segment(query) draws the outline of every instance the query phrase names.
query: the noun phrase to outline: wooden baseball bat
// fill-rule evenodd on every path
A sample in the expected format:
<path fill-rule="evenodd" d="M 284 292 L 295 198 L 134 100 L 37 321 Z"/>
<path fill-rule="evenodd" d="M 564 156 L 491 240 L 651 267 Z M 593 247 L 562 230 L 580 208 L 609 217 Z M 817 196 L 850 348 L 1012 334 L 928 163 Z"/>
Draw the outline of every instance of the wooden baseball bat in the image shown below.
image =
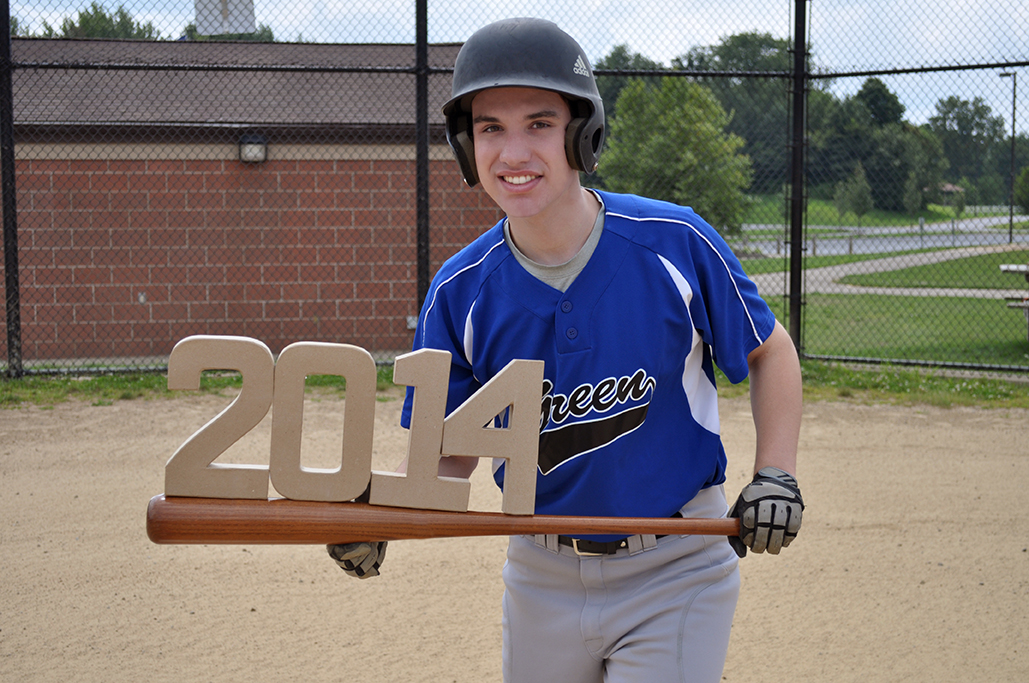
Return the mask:
<path fill-rule="evenodd" d="M 738 519 L 662 518 L 621 518 L 536 515 L 522 516 L 490 512 L 452 512 L 379 506 L 353 502 L 337 503 L 299 501 L 279 498 L 260 500 L 166 497 L 162 494 L 152 498 L 147 509 L 147 533 L 152 542 L 164 544 L 329 544 L 366 541 L 531 534 L 598 535 L 670 534 L 689 535 L 738 535 Z"/>

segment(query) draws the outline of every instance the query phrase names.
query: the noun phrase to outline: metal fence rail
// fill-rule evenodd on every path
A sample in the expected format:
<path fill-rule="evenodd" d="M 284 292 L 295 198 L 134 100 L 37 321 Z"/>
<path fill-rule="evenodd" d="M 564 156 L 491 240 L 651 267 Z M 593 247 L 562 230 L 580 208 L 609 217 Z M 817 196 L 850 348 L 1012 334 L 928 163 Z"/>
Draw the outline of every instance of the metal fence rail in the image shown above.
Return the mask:
<path fill-rule="evenodd" d="M 444 140 L 440 107 L 449 95 L 451 68 L 461 41 L 481 25 L 507 15 L 493 3 L 323 3 L 317 6 L 202 0 L 182 6 L 155 0 L 111 4 L 48 0 L 32 4 L 4 3 L 10 39 L 0 53 L 0 171 L 3 175 L 4 321 L 0 366 L 7 375 L 163 369 L 173 343 L 190 333 L 237 334 L 260 338 L 276 351 L 298 339 L 344 342 L 366 347 L 383 363 L 411 347 L 412 325 L 433 273 L 445 259 L 501 217 L 482 190 L 465 188 Z M 948 5 L 912 0 L 890 4 L 780 0 L 773 2 L 632 3 L 628 6 L 527 2 L 518 13 L 551 19 L 575 36 L 592 56 L 608 118 L 608 140 L 599 171 L 587 184 L 689 204 L 724 233 L 807 357 L 1029 371 L 1024 279 L 998 266 L 1029 263 L 1029 213 L 1014 202 L 1019 174 L 1029 165 L 1029 123 L 1017 104 L 1017 79 L 1029 62 L 1029 25 L 1015 0 Z"/>

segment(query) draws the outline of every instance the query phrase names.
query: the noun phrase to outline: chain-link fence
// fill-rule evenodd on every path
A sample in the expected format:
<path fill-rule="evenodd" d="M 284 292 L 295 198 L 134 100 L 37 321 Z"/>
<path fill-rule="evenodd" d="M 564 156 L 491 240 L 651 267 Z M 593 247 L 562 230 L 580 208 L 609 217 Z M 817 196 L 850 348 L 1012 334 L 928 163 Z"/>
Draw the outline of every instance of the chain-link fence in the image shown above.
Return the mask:
<path fill-rule="evenodd" d="M 483 191 L 465 187 L 444 140 L 440 107 L 449 95 L 450 71 L 460 43 L 478 27 L 511 14 L 491 3 L 270 3 L 250 0 L 140 1 L 110 4 L 47 0 L 10 6 L 10 55 L 0 60 L 0 139 L 4 154 L 5 337 L 0 341 L 0 362 L 9 374 L 162 368 L 175 341 L 192 334 L 236 334 L 259 338 L 275 351 L 299 339 L 357 343 L 385 362 L 410 347 L 413 321 L 432 274 L 442 261 L 500 218 Z M 690 204 L 725 234 L 808 356 L 1029 369 L 1025 281 L 1016 267 L 1029 263 L 1029 219 L 1016 201 L 1019 172 L 1029 164 L 1029 122 L 1017 106 L 1017 81 L 1029 58 L 1029 22 L 1017 3 L 867 3 L 780 0 L 762 3 L 722 2 L 605 4 L 528 2 L 517 14 L 552 19 L 579 40 L 593 59 L 608 116 L 608 138 L 599 171 L 587 184 Z"/>
<path fill-rule="evenodd" d="M 1029 117 L 1014 109 L 1018 76 L 1029 56 L 1029 20 L 1017 3 L 896 3 L 855 5 L 840 2 L 810 6 L 814 68 L 808 108 L 808 194 L 804 326 L 804 350 L 808 355 L 947 364 L 1029 367 L 1026 264 L 1029 260 L 1029 200 L 1012 204 L 1012 182 L 1029 163 Z"/>

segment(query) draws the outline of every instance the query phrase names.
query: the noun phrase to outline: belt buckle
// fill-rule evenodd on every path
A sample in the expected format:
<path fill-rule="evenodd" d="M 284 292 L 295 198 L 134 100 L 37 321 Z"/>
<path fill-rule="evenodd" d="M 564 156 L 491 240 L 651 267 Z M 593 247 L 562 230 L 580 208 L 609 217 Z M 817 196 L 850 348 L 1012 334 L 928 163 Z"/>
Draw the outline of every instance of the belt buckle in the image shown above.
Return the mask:
<path fill-rule="evenodd" d="M 576 555 L 580 557 L 598 557 L 605 556 L 607 553 L 594 552 L 582 550 L 578 546 L 580 539 L 572 538 L 572 547 Z"/>

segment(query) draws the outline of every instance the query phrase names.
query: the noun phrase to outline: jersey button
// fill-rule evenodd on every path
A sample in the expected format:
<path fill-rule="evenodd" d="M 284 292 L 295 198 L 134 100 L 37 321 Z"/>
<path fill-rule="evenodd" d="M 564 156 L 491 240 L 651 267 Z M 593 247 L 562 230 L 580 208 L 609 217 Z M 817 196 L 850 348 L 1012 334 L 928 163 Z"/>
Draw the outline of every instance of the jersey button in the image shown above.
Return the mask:
<path fill-rule="evenodd" d="M 566 330 L 566 335 L 568 339 L 572 340 L 576 339 L 578 335 L 578 331 L 575 327 L 571 327 Z"/>
<path fill-rule="evenodd" d="M 573 310 L 573 305 L 571 301 L 564 300 L 561 304 L 561 310 L 565 313 L 569 313 Z"/>

